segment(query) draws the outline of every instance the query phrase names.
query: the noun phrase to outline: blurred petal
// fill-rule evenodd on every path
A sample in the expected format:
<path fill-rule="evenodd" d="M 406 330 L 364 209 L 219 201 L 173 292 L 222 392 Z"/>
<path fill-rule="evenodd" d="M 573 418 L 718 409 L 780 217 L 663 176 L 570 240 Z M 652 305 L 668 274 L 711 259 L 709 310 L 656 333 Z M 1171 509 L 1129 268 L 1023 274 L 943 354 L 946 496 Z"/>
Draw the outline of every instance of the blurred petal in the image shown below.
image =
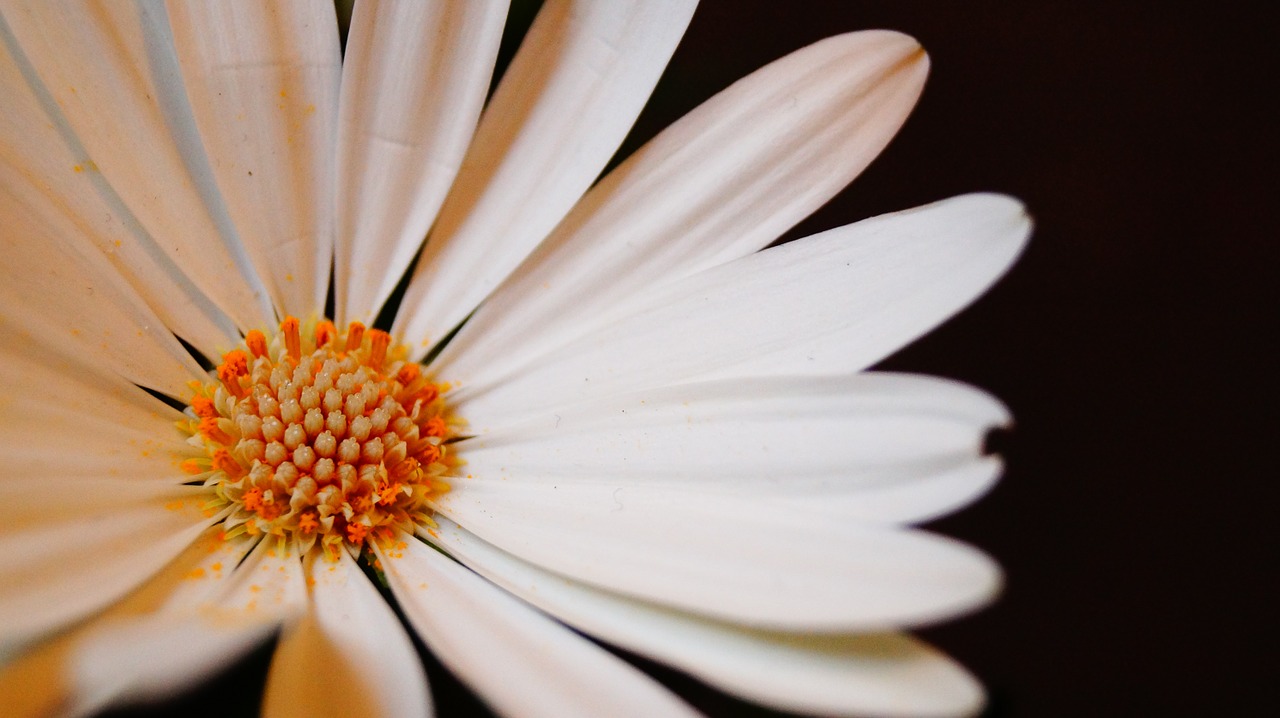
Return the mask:
<path fill-rule="evenodd" d="M 166 698 L 215 674 L 270 636 L 282 622 L 298 614 L 305 605 L 305 592 L 296 557 L 274 554 L 267 543 L 241 537 L 224 540 L 216 526 L 160 575 L 146 584 L 140 592 L 69 640 L 69 659 L 78 703 L 93 705 Z"/>
<path fill-rule="evenodd" d="M 337 229 L 335 268 L 335 291 L 339 324 L 355 319 L 370 325 L 421 245 L 456 174 L 476 126 L 492 73 L 507 8 L 507 0 L 409 0 L 396 2 L 362 3 L 355 8 L 343 63 L 338 150 Z"/>
<path fill-rule="evenodd" d="M 870 522 L 914 521 L 938 515 L 967 502 L 991 485 L 1000 464 L 979 456 L 986 431 L 1009 420 L 1007 410 L 989 395 L 957 383 L 919 376 L 872 373 L 837 377 L 774 377 L 687 384 L 574 405 L 512 427 L 492 431 L 460 443 L 468 474 L 490 478 L 514 474 L 517 481 L 553 484 L 568 481 L 607 484 L 618 488 L 665 483 L 714 493 L 749 494 L 779 502 L 779 506 L 804 506 Z"/>
<path fill-rule="evenodd" d="M 124 623 L 101 626 L 89 641 L 77 646 L 72 667 L 78 703 L 96 708 L 111 702 L 158 700 L 175 695 L 182 689 L 212 676 L 267 639 L 275 629 L 275 624 L 263 621 L 239 625 L 207 620 L 200 616 L 164 614 Z"/>
<path fill-rule="evenodd" d="M 169 497 L 141 500 L 128 507 L 113 506 L 60 522 L 47 522 L 12 533 L 0 534 L 0 656 L 16 646 L 98 611 L 127 594 L 179 554 L 213 521 L 198 510 L 208 493 L 191 487 L 175 487 Z"/>
<path fill-rule="evenodd" d="M 484 577 L 584 632 L 680 669 L 723 690 L 778 709 L 819 714 L 930 715 L 969 715 L 982 704 L 982 688 L 962 667 L 929 646 L 907 636 L 892 633 L 845 636 L 819 636 L 762 631 L 724 623 L 622 597 L 537 568 L 487 544 L 444 518 L 432 539 Z"/>
<path fill-rule="evenodd" d="M 427 243 L 401 307 L 395 328 L 420 355 L 457 325 L 560 222 L 603 169 L 638 116 L 688 24 L 696 3 L 692 0 L 586 2 L 582 0 L 552 0 L 544 5 L 486 110 L 460 172 Z"/>
<path fill-rule="evenodd" d="M 321 558 L 318 549 L 307 556 L 305 568 L 311 588 L 311 610 L 303 620 L 287 629 L 275 654 L 267 681 L 262 714 L 269 717 L 382 716 L 389 718 L 408 718 L 431 715 L 425 674 L 411 643 L 392 611 L 350 556 L 340 551 L 337 562 Z"/>
<path fill-rule="evenodd" d="M 562 716 L 663 716 L 694 715 L 691 710 L 665 689 L 643 673 L 515 599 L 413 537 L 407 537 L 393 549 L 377 552 L 391 587 L 409 619 L 441 661 L 477 691 L 499 714 L 554 718 Z"/>
<path fill-rule="evenodd" d="M 1000 195 L 966 195 L 912 210 L 870 219 L 757 253 L 651 291 L 622 318 L 558 350 L 502 381 L 477 385 L 464 382 L 452 400 L 476 433 L 538 412 L 621 393 L 703 379 L 779 375 L 848 373 L 863 370 L 936 326 L 974 300 L 1008 268 L 1029 235 L 1030 221 L 1019 202 Z"/>
<path fill-rule="evenodd" d="M 536 254 L 473 317 L 437 361 L 452 377 L 473 383 L 485 383 L 531 363 L 550 350 L 616 318 L 618 307 L 656 287 L 757 251 L 823 204 L 861 172 L 896 132 L 917 99 L 929 64 L 914 39 L 892 32 L 871 31 L 830 38 L 796 52 L 739 81 L 671 126 L 593 188 Z M 519 353 L 506 350 L 515 342 L 523 348 Z"/>
<path fill-rule="evenodd" d="M 230 662 L 267 638 L 287 612 L 234 608 L 235 569 L 255 542 L 245 537 L 223 540 L 217 527 L 209 530 L 151 580 L 96 618 L 58 637 L 0 669 L 0 695 L 5 695 L 7 716 L 41 716 L 53 713 L 83 715 L 115 703 L 162 699 L 225 668 Z M 267 585 L 267 596 L 284 575 L 274 571 L 271 576 L 254 577 L 255 583 Z M 242 568 L 257 567 L 263 551 L 253 554 Z"/>
<path fill-rule="evenodd" d="M 309 317 L 324 307 L 332 258 L 333 236 L 333 151 L 336 135 L 341 59 L 334 4 L 323 0 L 288 0 L 270 3 L 210 3 L 199 0 L 171 0 L 167 7 L 183 80 L 199 131 L 229 213 L 280 314 Z"/>
<path fill-rule="evenodd" d="M 952 540 L 919 531 L 857 523 L 838 516 L 781 505 L 747 491 L 734 495 L 675 484 L 636 483 L 624 488 L 602 483 L 522 481 L 514 472 L 511 476 L 466 478 L 455 481 L 451 491 L 432 502 L 445 516 L 496 546 L 523 559 L 590 584 L 684 610 L 759 627 L 833 632 L 878 630 L 925 623 L 975 609 L 993 598 L 1000 586 L 1000 569 L 981 552 Z"/>

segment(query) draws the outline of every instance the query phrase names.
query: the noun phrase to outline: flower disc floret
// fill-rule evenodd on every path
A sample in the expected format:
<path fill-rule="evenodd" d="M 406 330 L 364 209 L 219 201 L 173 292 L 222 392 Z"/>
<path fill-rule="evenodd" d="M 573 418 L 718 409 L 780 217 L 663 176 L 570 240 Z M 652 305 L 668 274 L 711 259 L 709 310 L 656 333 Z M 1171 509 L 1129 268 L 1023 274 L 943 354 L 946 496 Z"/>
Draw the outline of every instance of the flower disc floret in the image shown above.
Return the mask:
<path fill-rule="evenodd" d="M 346 544 L 358 549 L 370 540 L 433 524 L 428 499 L 449 490 L 446 478 L 457 463 L 447 447 L 457 423 L 442 396 L 448 387 L 433 383 L 388 334 L 353 321 L 342 333 L 328 320 L 305 324 L 288 316 L 271 338 L 257 329 L 246 334 L 243 346 L 226 353 L 216 371 L 216 381 L 192 384 L 193 394 L 183 426 L 204 455 L 183 463 L 186 470 L 216 490 L 210 509 L 226 513 L 225 535 L 264 535 L 295 542 L 300 553 L 310 550 L 318 541 L 331 553 Z"/>

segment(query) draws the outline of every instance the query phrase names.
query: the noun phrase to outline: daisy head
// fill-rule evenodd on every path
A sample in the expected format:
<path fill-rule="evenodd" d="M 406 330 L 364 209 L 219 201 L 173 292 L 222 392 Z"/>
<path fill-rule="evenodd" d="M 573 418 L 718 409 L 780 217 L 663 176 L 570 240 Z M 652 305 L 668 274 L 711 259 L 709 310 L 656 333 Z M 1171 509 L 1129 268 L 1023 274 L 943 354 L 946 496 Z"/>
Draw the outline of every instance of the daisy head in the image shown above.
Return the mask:
<path fill-rule="evenodd" d="M 0 424 L 0 497 L 9 509 L 0 542 L 0 703 L 20 715 L 85 714 L 124 701 L 163 696 L 202 680 L 276 636 L 262 709 L 270 715 L 430 715 L 430 688 L 410 632 L 496 712 L 512 715 L 686 715 L 692 707 L 584 634 L 684 671 L 719 689 L 782 710 L 826 714 L 965 715 L 982 706 L 982 687 L 954 661 L 903 631 L 980 608 L 999 591 L 999 568 L 978 550 L 912 527 L 980 497 L 1000 475 L 1000 460 L 981 451 L 985 432 L 1010 420 L 1002 404 L 980 390 L 941 379 L 866 370 L 970 303 L 1009 267 L 1031 230 L 1020 202 L 994 194 L 960 196 L 765 248 L 854 179 L 889 141 L 921 93 L 929 61 L 913 39 L 888 30 L 839 34 L 781 58 L 715 95 L 603 176 L 694 14 L 694 2 L 546 2 L 490 95 L 507 6 L 502 0 L 356 2 L 345 39 L 331 1 L 163 2 L 0 3 Z"/>

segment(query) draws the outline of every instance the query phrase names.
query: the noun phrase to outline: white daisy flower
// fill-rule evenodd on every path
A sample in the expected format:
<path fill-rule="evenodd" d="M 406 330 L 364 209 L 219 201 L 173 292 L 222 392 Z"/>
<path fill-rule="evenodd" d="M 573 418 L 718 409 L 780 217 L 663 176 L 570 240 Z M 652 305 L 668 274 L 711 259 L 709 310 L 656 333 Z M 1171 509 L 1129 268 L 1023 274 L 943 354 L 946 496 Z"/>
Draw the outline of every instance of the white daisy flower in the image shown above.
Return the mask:
<path fill-rule="evenodd" d="M 503 715 L 683 715 L 693 710 L 655 681 L 575 631 L 682 670 L 721 690 L 786 711 L 951 716 L 979 709 L 982 689 L 958 664 L 901 631 L 977 609 L 999 591 L 999 568 L 978 550 L 911 527 L 982 495 L 1001 468 L 980 450 L 985 432 L 1009 421 L 1002 404 L 979 390 L 935 378 L 862 371 L 963 308 L 1009 267 L 1031 224 L 1015 199 L 967 195 L 763 249 L 851 181 L 892 137 L 921 92 L 928 60 L 913 39 L 880 30 L 831 37 L 774 62 L 705 102 L 592 186 L 639 113 L 693 13 L 693 1 L 547 2 L 490 100 L 485 100 L 507 8 L 500 0 L 391 1 L 356 5 L 344 56 L 332 2 L 47 3 L 0 3 L 0 329 L 0 504 L 0 699 L 9 715 L 78 714 L 192 685 L 279 633 L 263 702 L 267 715 L 430 715 L 429 687 L 408 629 L 491 707 Z M 407 289 L 385 331 L 375 321 L 407 271 Z M 404 612 L 407 628 L 380 593 L 380 583 Z"/>

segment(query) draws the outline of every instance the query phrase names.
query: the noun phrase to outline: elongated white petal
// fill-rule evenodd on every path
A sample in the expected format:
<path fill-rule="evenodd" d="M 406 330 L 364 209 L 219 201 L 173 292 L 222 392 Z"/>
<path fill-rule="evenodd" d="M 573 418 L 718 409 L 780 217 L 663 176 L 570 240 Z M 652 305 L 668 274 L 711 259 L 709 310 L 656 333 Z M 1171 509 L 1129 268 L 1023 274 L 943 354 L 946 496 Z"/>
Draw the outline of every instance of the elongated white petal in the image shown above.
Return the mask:
<path fill-rule="evenodd" d="M 95 247 L 166 325 L 206 353 L 214 353 L 236 333 L 233 322 L 183 273 L 165 248 L 143 226 L 100 171 L 12 36 L 0 31 L 0 92 L 6 100 L 0 104 L 0 184 L 39 218 L 57 241 L 77 247 L 80 252 Z M 27 241 L 16 234 L 4 241 Z"/>
<path fill-rule="evenodd" d="M 370 324 L 421 245 L 456 174 L 475 128 L 492 73 L 507 7 L 507 0 L 409 0 L 396 2 L 363 3 L 355 6 L 343 61 L 338 148 L 337 229 L 335 261 L 335 296 L 340 323 L 353 319 Z"/>
<path fill-rule="evenodd" d="M 160 499 L 142 501 L 129 508 L 112 507 L 59 523 L 48 523 L 0 537 L 0 653 L 103 608 L 135 588 L 189 546 L 211 521 L 198 511 L 206 492 L 189 490 L 167 501 Z"/>
<path fill-rule="evenodd" d="M 483 383 L 537 360 L 540 355 L 612 320 L 619 305 L 656 287 L 759 250 L 820 206 L 861 172 L 896 132 L 919 95 L 929 63 L 915 40 L 893 32 L 871 31 L 830 38 L 796 52 L 739 81 L 663 132 L 593 189 L 523 268 L 482 307 L 441 356 L 438 362 L 460 380 Z M 517 342 L 520 352 L 506 350 Z"/>
<path fill-rule="evenodd" d="M 228 211 L 280 314 L 311 316 L 323 309 L 332 256 L 333 237 L 332 200 L 338 93 L 341 70 L 339 39 L 333 3 L 322 0 L 292 0 L 268 3 L 210 3 L 199 0 L 170 0 L 168 10 L 176 50 L 194 117 Z"/>
<path fill-rule="evenodd" d="M 233 572 L 254 542 L 244 537 L 223 540 L 214 526 L 143 586 L 102 614 L 40 646 L 0 669 L 0 695 L 5 697 L 6 716 L 87 715 L 112 703 L 162 698 L 220 670 L 238 656 L 267 638 L 286 613 L 232 608 L 227 600 Z M 281 572 L 254 578 L 259 590 L 284 578 Z M 243 565 L 257 566 L 257 554 Z"/>
<path fill-rule="evenodd" d="M 64 528 L 74 526 L 78 520 L 98 512 L 132 509 L 140 504 L 175 499 L 183 494 L 171 483 L 93 476 L 67 480 L 58 478 L 48 479 L 40 474 L 14 474 L 6 473 L 0 481 L 0 505 L 4 506 L 8 518 L 0 529 L 0 540 L 18 533 L 52 525 Z"/>
<path fill-rule="evenodd" d="M 319 557 L 319 551 L 307 555 L 306 570 L 311 586 L 311 611 L 304 619 L 287 630 L 274 657 L 267 682 L 262 714 L 271 717 L 368 716 L 372 717 L 405 718 L 431 715 L 424 672 L 410 641 L 389 607 L 349 555 L 341 551 L 336 562 Z"/>
<path fill-rule="evenodd" d="M 204 372 L 138 296 L 91 246 L 78 255 L 58 240 L 55 228 L 46 225 L 42 218 L 0 185 L 0 215 L 6 219 L 0 249 L 0 334 L 6 343 L 21 344 L 25 352 L 51 361 L 79 363 L 85 372 L 113 374 L 172 396 L 186 396 L 186 382 L 205 378 Z"/>
<path fill-rule="evenodd" d="M 1027 239 L 1031 224 L 1018 201 L 1000 195 L 966 195 L 912 210 L 871 219 L 757 253 L 654 290 L 626 316 L 558 350 L 507 379 L 494 384 L 464 384 L 453 400 L 477 432 L 548 409 L 619 393 L 701 379 L 780 375 L 847 373 L 862 370 L 926 332 L 968 304 L 1006 270 Z"/>
<path fill-rule="evenodd" d="M 21 343 L 0 342 L 0 395 L 6 398 L 0 405 L 0 467 L 0 478 L 16 492 L 36 486 L 88 479 L 165 488 L 189 479 L 179 468 L 179 461 L 192 450 L 174 424 L 182 415 L 121 378 L 109 375 Z"/>
<path fill-rule="evenodd" d="M 937 651 L 912 638 L 894 633 L 845 636 L 820 636 L 760 631 L 711 620 L 620 596 L 547 572 L 495 548 L 444 518 L 431 539 L 485 577 L 580 630 L 682 670 L 717 687 L 756 702 L 784 710 L 839 715 L 969 715 L 982 703 L 982 688 L 964 669 Z"/>
<path fill-rule="evenodd" d="M 394 549 L 378 551 L 391 587 L 410 620 L 440 660 L 476 690 L 500 715 L 555 718 L 562 716 L 670 716 L 693 715 L 692 711 L 664 688 L 633 667 L 578 636 L 420 542 L 417 538 L 406 536 Z"/>
<path fill-rule="evenodd" d="M 759 626 L 793 630 L 870 631 L 929 622 L 976 608 L 991 599 L 1000 586 L 999 569 L 983 554 L 957 542 L 914 530 L 864 524 L 819 512 L 776 506 L 766 497 L 718 492 L 670 484 L 616 486 L 606 483 L 524 481 L 513 476 L 460 478 L 435 504 L 445 515 L 483 539 L 524 559 L 591 584 L 709 616 Z"/>
<path fill-rule="evenodd" d="M 299 558 L 287 550 L 277 551 L 270 541 L 260 541 L 246 557 L 245 553 L 254 542 L 244 537 L 224 540 L 216 534 L 204 536 L 178 566 L 145 586 L 142 598 L 156 606 L 155 610 L 132 620 L 104 621 L 75 643 L 73 655 L 76 692 L 81 703 L 103 704 L 122 700 L 154 700 L 164 698 L 216 672 L 272 634 L 283 623 L 305 613 L 306 589 Z"/>
<path fill-rule="evenodd" d="M 993 487 L 1003 471 L 1003 464 L 997 457 L 973 457 L 905 466 L 892 471 L 886 470 L 877 484 L 826 495 L 814 492 L 792 491 L 779 498 L 778 509 L 782 511 L 799 510 L 826 514 L 837 518 L 852 519 L 868 523 L 918 524 L 949 514 L 977 500 Z"/>
<path fill-rule="evenodd" d="M 839 377 L 774 377 L 689 384 L 624 395 L 559 409 L 522 424 L 491 431 L 458 444 L 468 474 L 491 477 L 515 474 L 519 481 L 604 483 L 621 488 L 638 484 L 673 483 L 695 484 L 705 491 L 770 498 L 873 522 L 911 521 L 934 516 L 969 500 L 990 484 L 999 463 L 978 457 L 986 430 L 1008 421 L 1007 410 L 989 395 L 957 383 L 917 376 L 874 373 Z"/>
<path fill-rule="evenodd" d="M 61 3 L 24 2 L 6 7 L 4 16 L 51 100 L 56 103 L 57 119 L 91 160 L 91 173 L 97 173 L 141 232 L 162 253 L 161 264 L 167 263 L 243 327 L 262 326 L 270 316 L 269 305 L 254 295 L 258 282 L 239 245 L 213 181 L 182 83 L 163 7 L 152 4 L 106 4 L 92 9 Z"/>
<path fill-rule="evenodd" d="M 560 221 L 600 173 L 633 124 L 685 30 L 697 2 L 688 0 L 585 2 L 581 0 L 552 0 L 543 7 L 483 116 L 473 142 L 422 255 L 397 320 L 397 330 L 422 353 L 463 319 Z"/>

